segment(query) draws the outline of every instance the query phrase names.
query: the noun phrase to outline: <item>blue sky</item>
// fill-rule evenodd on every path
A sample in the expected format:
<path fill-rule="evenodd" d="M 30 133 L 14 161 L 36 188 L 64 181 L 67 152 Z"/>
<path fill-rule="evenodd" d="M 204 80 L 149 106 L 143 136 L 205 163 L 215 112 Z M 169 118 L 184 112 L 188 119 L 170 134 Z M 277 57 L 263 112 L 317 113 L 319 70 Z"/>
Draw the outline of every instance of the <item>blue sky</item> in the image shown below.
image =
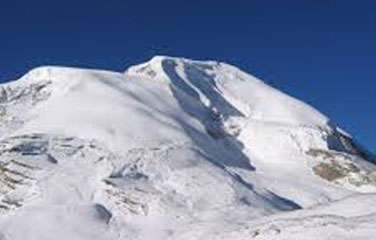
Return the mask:
<path fill-rule="evenodd" d="M 154 55 L 164 55 L 181 56 L 197 59 L 214 59 L 228 62 L 236 65 L 284 91 L 311 104 L 326 114 L 346 130 L 356 136 L 359 141 L 373 151 L 376 151 L 376 74 L 376 3 L 372 1 L 344 1 L 321 0 L 285 1 L 253 1 L 249 0 L 185 1 L 141 1 L 66 0 L 62 1 L 1 1 L 0 9 L 0 82 L 18 78 L 29 69 L 41 65 L 64 65 L 107 69 L 121 71 L 130 65 L 145 61 Z"/>

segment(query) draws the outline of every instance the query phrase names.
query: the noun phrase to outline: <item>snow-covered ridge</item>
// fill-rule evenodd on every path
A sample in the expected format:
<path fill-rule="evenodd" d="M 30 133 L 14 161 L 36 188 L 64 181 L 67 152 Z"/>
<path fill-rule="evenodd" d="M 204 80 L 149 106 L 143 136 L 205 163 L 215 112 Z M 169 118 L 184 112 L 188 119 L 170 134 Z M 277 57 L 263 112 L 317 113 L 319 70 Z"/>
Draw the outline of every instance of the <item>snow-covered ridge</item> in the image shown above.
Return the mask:
<path fill-rule="evenodd" d="M 311 212 L 326 215 L 333 208 L 351 203 L 348 199 L 357 199 L 366 209 L 370 202 L 362 193 L 368 193 L 373 200 L 376 189 L 376 169 L 352 138 L 314 108 L 269 86 L 259 79 L 229 64 L 213 61 L 200 61 L 162 56 L 158 56 L 145 63 L 130 67 L 123 73 L 107 71 L 49 66 L 36 68 L 20 79 L 0 86 L 0 239 L 12 240 L 25 239 L 51 239 L 52 235 L 67 239 L 207 239 L 278 238 L 278 233 L 288 234 L 299 226 L 301 233 L 308 229 L 313 234 L 331 223 L 344 227 L 352 221 L 360 221 L 350 226 L 361 231 L 373 222 L 374 217 L 343 219 L 348 216 L 312 216 Z M 284 212 L 303 209 L 286 214 L 287 223 L 270 224 L 269 219 L 279 218 Z M 43 223 L 35 226 L 29 223 L 35 217 Z M 319 209 L 310 212 L 307 208 Z"/>
<path fill-rule="evenodd" d="M 290 97 L 267 85 L 260 80 L 250 75 L 231 65 L 214 61 L 196 61 L 183 58 L 176 58 L 164 56 L 157 56 L 145 63 L 130 67 L 125 71 L 124 78 L 135 77 L 145 77 L 157 79 L 178 87 L 182 83 L 178 78 L 190 77 L 193 79 L 188 79 L 188 85 L 201 96 L 206 97 L 206 101 L 210 101 L 212 96 L 203 92 L 203 88 L 213 88 L 225 97 L 232 98 L 228 101 L 240 102 L 236 107 L 246 115 L 263 121 L 292 123 L 316 126 L 325 126 L 329 119 L 311 107 L 304 103 Z M 18 81 L 10 83 L 14 85 L 21 84 L 31 84 L 35 82 L 46 81 L 53 81 L 59 91 L 66 89 L 65 85 L 73 85 L 90 78 L 100 78 L 119 77 L 119 73 L 109 71 L 52 66 L 43 66 L 31 70 Z M 195 83 L 198 78 L 205 79 L 207 83 L 201 84 L 201 88 Z M 186 88 L 187 94 L 191 93 L 190 89 Z"/>

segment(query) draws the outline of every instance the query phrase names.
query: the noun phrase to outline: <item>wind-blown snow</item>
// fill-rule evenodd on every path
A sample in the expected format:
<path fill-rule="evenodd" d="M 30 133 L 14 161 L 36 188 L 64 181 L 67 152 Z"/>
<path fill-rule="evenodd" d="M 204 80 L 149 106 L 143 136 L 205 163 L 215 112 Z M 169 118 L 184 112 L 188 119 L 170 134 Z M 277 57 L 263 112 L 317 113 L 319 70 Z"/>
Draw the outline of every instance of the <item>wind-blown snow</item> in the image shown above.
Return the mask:
<path fill-rule="evenodd" d="M 158 56 L 145 63 L 128 68 L 124 73 L 59 67 L 41 67 L 33 70 L 20 79 L 0 86 L 0 239 L 12 240 L 29 239 L 285 239 L 316 239 L 319 233 L 327 230 L 328 236 L 319 235 L 321 239 L 346 238 L 366 239 L 375 234 L 376 225 L 374 204 L 376 185 L 375 167 L 366 154 L 352 139 L 317 110 L 267 85 L 260 80 L 230 65 L 213 61 L 196 61 L 180 58 Z"/>

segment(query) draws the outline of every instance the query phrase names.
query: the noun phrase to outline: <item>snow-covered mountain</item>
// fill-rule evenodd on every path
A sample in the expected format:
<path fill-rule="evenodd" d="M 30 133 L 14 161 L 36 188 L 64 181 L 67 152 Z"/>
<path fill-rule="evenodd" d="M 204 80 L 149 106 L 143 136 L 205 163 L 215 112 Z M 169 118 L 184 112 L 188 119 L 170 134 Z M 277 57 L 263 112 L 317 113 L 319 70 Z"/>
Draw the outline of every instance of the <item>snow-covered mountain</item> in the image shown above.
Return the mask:
<path fill-rule="evenodd" d="M 145 63 L 131 67 L 123 73 L 59 67 L 42 67 L 32 70 L 20 79 L 0 86 L 0 240 L 101 239 L 232 239 L 318 239 L 372 239 L 376 234 L 376 167 L 366 152 L 346 133 L 315 109 L 267 85 L 260 80 L 230 65 L 213 61 L 195 61 L 186 59 L 157 56 Z"/>

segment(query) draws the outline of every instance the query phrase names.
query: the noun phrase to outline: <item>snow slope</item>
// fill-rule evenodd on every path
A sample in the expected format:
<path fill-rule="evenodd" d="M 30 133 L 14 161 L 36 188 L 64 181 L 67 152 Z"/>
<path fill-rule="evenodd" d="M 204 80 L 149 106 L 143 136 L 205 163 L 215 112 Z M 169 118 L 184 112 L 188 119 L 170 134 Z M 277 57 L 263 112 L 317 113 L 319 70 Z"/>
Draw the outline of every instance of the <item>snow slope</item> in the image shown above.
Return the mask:
<path fill-rule="evenodd" d="M 376 167 L 350 136 L 332 123 L 328 118 L 313 108 L 267 85 L 260 80 L 230 65 L 213 61 L 196 61 L 180 58 L 158 56 L 145 63 L 128 68 L 124 73 L 59 67 L 42 67 L 32 70 L 19 80 L 0 86 L 0 239 L 12 240 L 27 239 L 275 239 L 314 239 L 323 229 L 330 232 L 326 239 L 332 239 L 336 236 L 357 238 L 373 236 L 375 222 L 373 200 L 376 196 Z M 348 214 L 347 208 L 352 208 L 354 213 Z M 358 207 L 353 209 L 354 201 Z"/>

